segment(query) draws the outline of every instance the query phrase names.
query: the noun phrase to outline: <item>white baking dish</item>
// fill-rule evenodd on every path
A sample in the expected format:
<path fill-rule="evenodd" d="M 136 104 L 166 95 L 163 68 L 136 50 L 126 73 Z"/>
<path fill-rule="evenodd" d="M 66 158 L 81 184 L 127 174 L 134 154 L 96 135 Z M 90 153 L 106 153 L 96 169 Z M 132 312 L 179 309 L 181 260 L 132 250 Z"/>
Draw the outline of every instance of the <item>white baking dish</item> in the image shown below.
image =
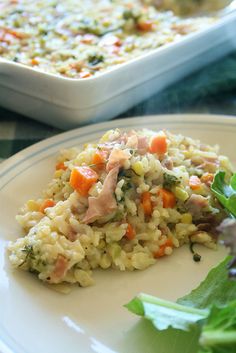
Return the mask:
<path fill-rule="evenodd" d="M 130 61 L 109 71 L 88 79 L 70 79 L 38 71 L 20 64 L 0 59 L 0 105 L 4 107 L 49 124 L 65 129 L 92 122 L 111 119 L 131 107 L 164 88 L 193 71 L 223 56 L 236 47 L 236 10 L 205 29 L 189 35 L 179 41 L 154 50 L 147 54 Z"/>

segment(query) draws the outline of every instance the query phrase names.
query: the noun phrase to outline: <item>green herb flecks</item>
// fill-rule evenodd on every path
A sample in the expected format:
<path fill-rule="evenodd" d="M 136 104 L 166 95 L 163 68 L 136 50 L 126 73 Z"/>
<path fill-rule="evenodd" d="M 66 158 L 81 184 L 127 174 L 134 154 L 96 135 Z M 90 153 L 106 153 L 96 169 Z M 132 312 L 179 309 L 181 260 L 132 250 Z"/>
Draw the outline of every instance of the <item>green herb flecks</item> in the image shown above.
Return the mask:
<path fill-rule="evenodd" d="M 32 260 L 36 258 L 35 257 L 33 247 L 32 245 L 25 245 L 23 249 L 21 251 L 25 253 L 25 258 L 22 263 L 17 267 L 19 267 L 23 266 L 28 260 Z"/>
<path fill-rule="evenodd" d="M 171 188 L 180 184 L 180 180 L 175 176 L 171 174 L 165 173 L 163 175 L 164 180 L 163 183 L 163 187 L 166 189 L 171 189 Z"/>
<path fill-rule="evenodd" d="M 99 54 L 93 54 L 95 55 L 90 55 L 88 58 L 88 62 L 91 66 L 95 66 L 104 61 L 104 56 Z"/>

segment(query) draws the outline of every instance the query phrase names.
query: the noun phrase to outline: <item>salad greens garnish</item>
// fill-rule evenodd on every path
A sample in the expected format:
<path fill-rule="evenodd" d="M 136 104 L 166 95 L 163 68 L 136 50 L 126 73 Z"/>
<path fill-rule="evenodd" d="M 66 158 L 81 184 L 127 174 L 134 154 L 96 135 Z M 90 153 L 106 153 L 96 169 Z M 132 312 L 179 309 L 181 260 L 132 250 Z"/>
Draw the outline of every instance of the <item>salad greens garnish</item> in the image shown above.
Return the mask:
<path fill-rule="evenodd" d="M 189 331 L 192 325 L 201 320 L 207 318 L 208 314 L 208 310 L 201 309 L 197 309 L 193 307 L 189 306 L 185 306 L 177 303 L 165 300 L 149 295 L 141 293 L 125 306 L 129 309 L 129 310 L 138 315 L 143 316 L 152 321 L 155 327 L 159 330 L 164 330 L 170 327 L 186 331 Z"/>
<path fill-rule="evenodd" d="M 232 257 L 228 256 L 217 266 L 210 270 L 208 274 L 204 280 L 200 284 L 197 288 L 193 290 L 188 294 L 178 299 L 177 303 L 182 305 L 191 306 L 201 309 L 204 309 L 210 306 L 213 302 L 218 306 L 222 306 L 226 303 L 236 299 L 236 281 L 229 281 L 227 271 L 227 265 L 231 258 Z"/>
<path fill-rule="evenodd" d="M 213 305 L 203 326 L 199 341 L 200 344 L 204 349 L 199 352 L 203 353 L 207 353 L 211 352 L 218 353 L 236 353 L 236 300 L 235 300 L 226 305 L 222 308 Z"/>
<path fill-rule="evenodd" d="M 215 176 L 211 188 L 212 191 L 218 200 L 222 205 L 231 218 L 225 219 L 217 229 L 219 233 L 219 241 L 226 246 L 230 248 L 230 254 L 235 256 L 228 265 L 229 271 L 229 276 L 236 279 L 236 173 L 234 173 L 227 185 L 225 178 L 225 171 L 219 171 Z"/>
<path fill-rule="evenodd" d="M 164 330 L 170 327 L 180 330 L 188 331 L 195 326 L 199 326 L 199 343 L 201 347 L 198 353 L 222 353 L 227 352 L 231 353 L 236 352 L 236 282 L 228 280 L 226 265 L 231 257 L 227 257 L 222 263 L 210 271 L 207 277 L 197 288 L 187 295 L 179 299 L 176 303 L 164 300 L 145 294 L 140 294 L 125 305 L 131 312 L 144 317 L 151 321 L 158 330 Z"/>
<path fill-rule="evenodd" d="M 226 183 L 225 178 L 225 174 L 227 174 L 223 171 L 220 171 L 215 174 L 214 180 L 211 186 L 211 189 L 213 193 L 228 213 L 233 216 L 236 217 L 236 173 L 234 173 L 230 180 L 228 184 Z"/>

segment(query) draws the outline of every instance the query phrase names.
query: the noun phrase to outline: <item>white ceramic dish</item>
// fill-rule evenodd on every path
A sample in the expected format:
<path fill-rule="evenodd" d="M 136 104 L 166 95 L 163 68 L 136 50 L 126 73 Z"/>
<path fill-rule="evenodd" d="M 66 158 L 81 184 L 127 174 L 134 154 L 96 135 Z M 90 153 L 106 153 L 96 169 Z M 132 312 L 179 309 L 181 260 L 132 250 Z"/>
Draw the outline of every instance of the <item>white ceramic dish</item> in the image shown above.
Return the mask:
<path fill-rule="evenodd" d="M 154 129 L 165 128 L 177 133 L 181 133 L 200 139 L 206 143 L 222 145 L 221 152 L 228 155 L 235 164 L 236 160 L 235 152 L 236 118 L 199 115 L 183 116 L 157 116 L 141 118 L 119 120 L 112 122 L 95 125 L 71 131 L 43 141 L 17 154 L 0 165 L 0 198 L 1 202 L 0 223 L 0 349 L 1 353 L 76 353 L 195 353 L 194 345 L 195 340 L 184 333 L 176 336 L 160 335 L 146 322 L 139 322 L 138 318 L 128 312 L 122 305 L 127 302 L 140 291 L 173 300 L 185 294 L 199 284 L 211 267 L 219 262 L 226 255 L 224 250 L 215 251 L 200 248 L 203 260 L 199 263 L 194 263 L 187 246 L 176 250 L 172 256 L 161 260 L 155 265 L 144 271 L 122 273 L 118 271 L 95 271 L 96 285 L 86 288 L 76 288 L 68 295 L 63 295 L 50 290 L 28 273 L 10 270 L 4 247 L 10 239 L 15 239 L 19 234 L 20 230 L 14 219 L 19 207 L 28 199 L 38 196 L 52 176 L 56 153 L 60 149 L 94 140 L 108 129 L 118 127 L 127 129 L 144 127 Z"/>
<path fill-rule="evenodd" d="M 189 35 L 178 41 L 157 49 L 147 54 L 130 61 L 107 72 L 102 73 L 96 77 L 85 79 L 70 79 L 41 72 L 14 62 L 5 61 L 0 58 L 0 105 L 28 116 L 61 128 L 65 129 L 92 122 L 111 119 L 138 103 L 142 101 L 193 71 L 221 57 L 233 49 L 236 44 L 236 11 L 234 11 L 207 28 Z"/>

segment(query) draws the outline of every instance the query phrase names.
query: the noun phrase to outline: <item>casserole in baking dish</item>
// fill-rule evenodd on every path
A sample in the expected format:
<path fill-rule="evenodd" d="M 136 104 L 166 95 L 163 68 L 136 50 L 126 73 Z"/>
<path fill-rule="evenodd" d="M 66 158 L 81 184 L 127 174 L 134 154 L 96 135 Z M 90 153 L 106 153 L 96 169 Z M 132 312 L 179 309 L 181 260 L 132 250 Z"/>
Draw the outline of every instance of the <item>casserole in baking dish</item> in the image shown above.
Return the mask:
<path fill-rule="evenodd" d="M 161 13 L 149 6 L 141 6 L 138 1 L 87 1 L 75 7 L 75 1 L 71 0 L 61 4 L 56 0 L 33 2 L 26 0 L 1 2 L 0 19 L 0 87 L 1 91 L 0 104 L 5 107 L 19 112 L 25 115 L 63 128 L 67 128 L 93 121 L 110 119 L 192 71 L 221 56 L 233 48 L 235 41 L 234 34 L 236 19 L 235 12 L 221 19 L 202 18 L 198 19 L 179 19 L 169 12 Z"/>

